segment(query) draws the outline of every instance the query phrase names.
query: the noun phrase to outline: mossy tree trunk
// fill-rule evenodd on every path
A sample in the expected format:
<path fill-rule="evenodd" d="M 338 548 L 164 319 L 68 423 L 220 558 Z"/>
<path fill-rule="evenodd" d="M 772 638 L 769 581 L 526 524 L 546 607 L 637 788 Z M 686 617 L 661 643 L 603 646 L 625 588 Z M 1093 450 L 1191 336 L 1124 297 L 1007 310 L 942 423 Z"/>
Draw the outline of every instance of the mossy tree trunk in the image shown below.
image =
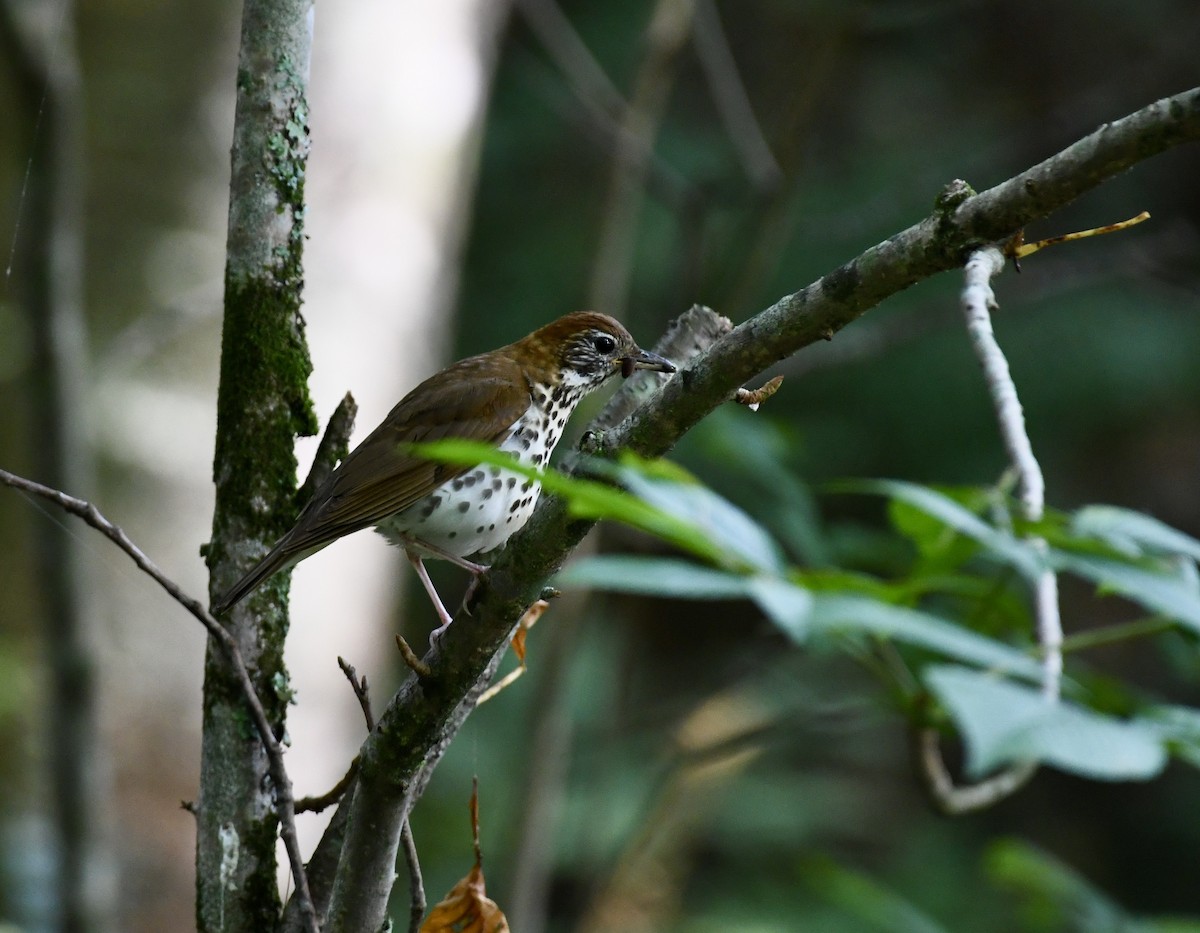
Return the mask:
<path fill-rule="evenodd" d="M 225 590 L 266 551 L 294 519 L 296 483 L 295 436 L 317 431 L 306 384 L 311 367 L 301 314 L 304 175 L 309 146 L 306 95 L 311 43 L 312 0 L 246 0 L 243 13 L 234 133 L 214 480 L 217 489 L 212 538 L 207 553 L 212 598 Z M 197 843 L 197 928 L 202 931 L 270 931 L 279 924 L 275 847 L 278 826 L 266 756 L 247 715 L 245 701 L 220 652 L 210 640 L 205 669 L 202 750 Z M 282 652 L 287 629 L 286 577 L 280 577 L 239 605 L 223 621 L 236 639 L 277 736 L 283 733 L 288 690 Z"/>

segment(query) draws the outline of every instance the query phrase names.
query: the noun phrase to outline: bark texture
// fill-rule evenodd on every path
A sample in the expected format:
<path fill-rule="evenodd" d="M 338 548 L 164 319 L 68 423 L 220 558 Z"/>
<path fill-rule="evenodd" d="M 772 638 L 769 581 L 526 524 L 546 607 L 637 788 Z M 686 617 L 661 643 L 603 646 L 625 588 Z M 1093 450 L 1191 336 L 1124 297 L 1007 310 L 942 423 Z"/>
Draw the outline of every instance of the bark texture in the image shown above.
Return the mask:
<path fill-rule="evenodd" d="M 243 11 L 233 148 L 217 434 L 214 468 L 216 495 L 212 539 L 207 549 L 211 598 L 225 590 L 285 531 L 295 514 L 295 436 L 317 432 L 306 383 L 311 369 L 301 314 L 304 176 L 309 146 L 306 98 L 313 12 L 311 0 L 247 0 Z M 278 825 L 266 756 L 247 715 L 245 701 L 219 649 L 210 641 L 206 660 L 197 849 L 197 929 L 272 931 L 281 921 L 274 852 Z M 282 736 L 289 691 L 282 653 L 287 629 L 287 577 L 283 574 L 237 607 L 223 621 L 237 642 L 277 737 Z"/>

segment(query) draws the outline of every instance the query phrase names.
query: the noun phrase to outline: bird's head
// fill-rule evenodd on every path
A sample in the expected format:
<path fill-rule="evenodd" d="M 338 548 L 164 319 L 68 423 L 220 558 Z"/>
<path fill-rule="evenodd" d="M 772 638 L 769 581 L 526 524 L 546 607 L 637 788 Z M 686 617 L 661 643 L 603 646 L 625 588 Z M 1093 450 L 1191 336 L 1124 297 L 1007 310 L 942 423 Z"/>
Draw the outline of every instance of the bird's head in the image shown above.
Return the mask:
<path fill-rule="evenodd" d="M 562 384 L 580 387 L 585 394 L 619 373 L 625 377 L 640 369 L 671 373 L 675 372 L 675 366 L 663 357 L 640 348 L 623 325 L 610 316 L 593 312 L 576 312 L 562 317 L 534 332 L 519 343 L 526 345 L 522 349 L 541 360 L 547 368 L 556 369 Z"/>

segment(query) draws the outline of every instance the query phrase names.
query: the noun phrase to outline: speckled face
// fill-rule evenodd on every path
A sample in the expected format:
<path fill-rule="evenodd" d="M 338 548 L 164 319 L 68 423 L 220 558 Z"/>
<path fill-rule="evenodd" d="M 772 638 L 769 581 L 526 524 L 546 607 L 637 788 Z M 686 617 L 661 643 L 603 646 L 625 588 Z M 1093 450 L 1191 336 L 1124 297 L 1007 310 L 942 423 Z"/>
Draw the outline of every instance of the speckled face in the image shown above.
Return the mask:
<path fill-rule="evenodd" d="M 513 346 L 551 347 L 558 364 L 556 376 L 530 387 L 529 408 L 511 427 L 498 449 L 515 455 L 522 464 L 545 469 L 570 416 L 580 399 L 619 372 L 627 376 L 641 368 L 675 371 L 668 361 L 639 349 L 630 334 L 616 321 L 601 315 L 582 313 L 558 321 Z M 444 483 L 411 507 L 379 523 L 376 528 L 392 542 L 427 556 L 438 556 L 433 550 L 422 551 L 421 543 L 464 559 L 502 547 L 530 518 L 540 496 L 540 484 L 499 467 L 480 466 Z"/>
<path fill-rule="evenodd" d="M 592 389 L 624 369 L 625 361 L 637 347 L 630 334 L 613 321 L 610 327 L 593 327 L 582 331 L 563 344 L 562 363 L 564 380 L 570 379 Z"/>

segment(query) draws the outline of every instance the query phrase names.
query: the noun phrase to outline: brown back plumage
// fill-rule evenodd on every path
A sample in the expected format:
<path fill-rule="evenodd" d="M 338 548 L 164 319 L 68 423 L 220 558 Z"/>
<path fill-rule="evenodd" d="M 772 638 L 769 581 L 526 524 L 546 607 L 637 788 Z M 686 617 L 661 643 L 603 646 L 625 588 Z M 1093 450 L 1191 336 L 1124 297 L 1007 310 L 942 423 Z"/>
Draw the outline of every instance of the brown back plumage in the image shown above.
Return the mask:
<path fill-rule="evenodd" d="M 468 468 L 428 462 L 404 450 L 406 444 L 457 438 L 500 444 L 529 408 L 534 386 L 551 388 L 561 381 L 564 370 L 573 369 L 594 385 L 623 369 L 619 356 L 639 350 L 628 331 L 612 317 L 594 312 L 576 312 L 565 316 L 500 349 L 456 362 L 418 385 L 395 406 L 382 423 L 340 465 L 314 495 L 291 530 L 280 539 L 269 553 L 213 606 L 214 612 L 226 611 L 269 577 L 343 536 L 371 526 L 414 505 L 443 484 L 467 472 Z M 608 354 L 598 354 L 591 342 L 599 332 L 613 338 Z"/>

